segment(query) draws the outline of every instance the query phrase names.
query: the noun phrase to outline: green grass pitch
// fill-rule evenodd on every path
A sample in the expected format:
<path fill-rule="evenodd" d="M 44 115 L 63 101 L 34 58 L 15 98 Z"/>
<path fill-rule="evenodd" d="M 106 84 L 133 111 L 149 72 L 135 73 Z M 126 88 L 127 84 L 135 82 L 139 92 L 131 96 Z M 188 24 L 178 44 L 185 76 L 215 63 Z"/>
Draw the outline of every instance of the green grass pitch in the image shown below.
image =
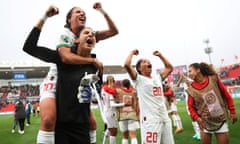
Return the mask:
<path fill-rule="evenodd" d="M 0 115 L 0 144 L 35 144 L 36 142 L 36 138 L 40 122 L 40 118 L 31 116 L 31 122 L 32 124 L 28 127 L 25 126 L 25 133 L 22 135 L 18 134 L 17 129 L 16 132 L 12 134 L 11 131 L 13 123 L 13 115 Z M 178 105 L 178 112 L 181 118 L 183 124 L 184 130 L 183 132 L 178 134 L 174 134 L 175 144 L 199 144 L 200 142 L 193 139 L 192 137 L 194 133 L 189 115 L 187 114 L 185 106 L 185 102 L 179 102 Z M 240 99 L 234 99 L 236 109 L 237 109 L 238 118 L 238 122 L 237 123 L 233 125 L 229 122 L 230 136 L 230 144 L 239 144 L 240 142 L 240 133 L 239 135 L 240 127 Z M 97 135 L 97 144 L 101 144 L 102 143 L 103 133 L 103 123 L 98 109 L 94 109 L 93 111 L 94 111 L 98 124 Z M 117 144 L 121 144 L 121 135 L 120 131 L 118 131 L 117 140 Z M 138 138 L 139 144 L 140 144 L 140 131 L 138 131 Z M 216 143 L 215 137 L 213 135 L 212 141 L 213 144 Z M 175 130 L 175 128 L 172 129 Z"/>

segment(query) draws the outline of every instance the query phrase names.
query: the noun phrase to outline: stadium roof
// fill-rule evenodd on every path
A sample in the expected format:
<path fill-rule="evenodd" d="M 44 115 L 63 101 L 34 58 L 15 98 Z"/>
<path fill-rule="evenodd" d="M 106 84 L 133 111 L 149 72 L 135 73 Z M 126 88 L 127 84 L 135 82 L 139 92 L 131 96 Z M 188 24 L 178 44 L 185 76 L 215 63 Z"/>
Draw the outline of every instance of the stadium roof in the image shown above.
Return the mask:
<path fill-rule="evenodd" d="M 26 78 L 30 79 L 33 78 L 44 78 L 46 76 L 49 69 L 49 66 L 45 65 L 41 65 L 37 66 L 38 65 L 30 66 L 5 66 L 1 65 L 0 68 L 0 79 L 13 79 L 15 73 L 22 73 L 26 74 Z M 118 65 L 106 65 L 108 66 L 104 66 L 104 74 L 122 74 L 126 73 L 125 69 L 122 66 Z"/>

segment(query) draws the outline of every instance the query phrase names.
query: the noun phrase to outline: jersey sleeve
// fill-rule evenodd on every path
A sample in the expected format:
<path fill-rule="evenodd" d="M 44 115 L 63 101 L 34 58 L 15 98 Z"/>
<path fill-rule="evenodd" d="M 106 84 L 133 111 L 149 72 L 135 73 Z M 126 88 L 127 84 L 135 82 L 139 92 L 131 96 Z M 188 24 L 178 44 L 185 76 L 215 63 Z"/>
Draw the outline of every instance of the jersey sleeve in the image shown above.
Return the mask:
<path fill-rule="evenodd" d="M 73 46 L 75 40 L 75 36 L 70 30 L 65 28 L 61 35 L 60 35 L 58 43 L 56 47 L 57 47 L 57 48 L 62 46 L 69 47 Z"/>
<path fill-rule="evenodd" d="M 188 105 L 188 109 L 190 113 L 191 117 L 194 121 L 198 119 L 197 118 L 201 117 L 197 114 L 195 107 L 194 109 L 194 103 L 193 99 L 189 94 L 187 104 Z"/>

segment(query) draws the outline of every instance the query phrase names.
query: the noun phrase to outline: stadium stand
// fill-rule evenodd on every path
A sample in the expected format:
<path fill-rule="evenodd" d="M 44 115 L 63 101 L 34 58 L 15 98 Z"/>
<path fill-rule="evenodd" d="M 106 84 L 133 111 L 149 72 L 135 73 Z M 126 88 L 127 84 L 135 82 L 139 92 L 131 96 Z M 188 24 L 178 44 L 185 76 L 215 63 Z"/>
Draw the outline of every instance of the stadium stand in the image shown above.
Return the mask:
<path fill-rule="evenodd" d="M 236 63 L 238 64 L 227 65 L 229 66 L 220 67 L 219 75 L 222 80 L 222 82 L 226 85 L 240 85 L 240 63 Z"/>
<path fill-rule="evenodd" d="M 14 67 L 8 64 L 5 65 L 1 64 L 0 71 L 0 112 L 11 111 L 14 109 L 13 103 L 18 99 L 30 100 L 34 102 L 39 102 L 39 87 L 44 77 L 46 76 L 49 69 L 49 65 L 36 64 L 29 66 L 24 65 L 14 66 Z M 240 63 L 238 63 L 219 68 L 219 76 L 227 87 L 230 93 L 232 93 L 233 97 L 240 97 Z M 113 74 L 125 74 L 126 72 L 122 66 L 118 65 L 111 65 L 107 66 L 104 66 L 104 75 Z M 185 73 L 186 73 L 186 66 L 184 65 L 182 66 L 176 66 L 176 69 L 172 75 L 172 81 L 175 80 L 179 71 L 179 69 Z M 116 80 L 116 86 L 121 88 L 121 81 Z M 175 91 L 180 93 L 182 98 L 182 90 Z"/>

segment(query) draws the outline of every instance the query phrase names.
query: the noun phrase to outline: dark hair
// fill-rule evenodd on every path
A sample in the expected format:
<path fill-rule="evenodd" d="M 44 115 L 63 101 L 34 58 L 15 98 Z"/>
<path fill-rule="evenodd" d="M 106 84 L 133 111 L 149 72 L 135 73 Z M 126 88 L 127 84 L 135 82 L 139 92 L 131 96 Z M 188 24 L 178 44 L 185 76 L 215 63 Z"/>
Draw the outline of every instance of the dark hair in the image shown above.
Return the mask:
<path fill-rule="evenodd" d="M 137 61 L 136 65 L 136 69 L 139 74 L 141 74 L 140 70 L 139 70 L 141 62 L 142 62 L 142 59 L 141 59 Z"/>
<path fill-rule="evenodd" d="M 124 79 L 123 81 L 122 79 L 122 86 L 128 88 L 130 88 L 131 84 L 129 80 L 128 79 Z"/>
<path fill-rule="evenodd" d="M 71 47 L 70 49 L 72 53 L 76 54 L 77 52 L 78 47 L 78 43 L 74 43 Z"/>
<path fill-rule="evenodd" d="M 71 25 L 68 21 L 68 19 L 70 19 L 72 15 L 72 11 L 77 7 L 72 7 L 74 8 L 71 8 L 68 12 L 66 16 L 66 24 L 64 26 L 65 28 L 69 28 L 70 30 L 71 26 Z"/>
<path fill-rule="evenodd" d="M 107 78 L 106 83 L 109 84 L 110 79 L 114 80 L 112 81 L 115 82 L 115 80 L 113 76 L 112 75 L 108 75 Z"/>
<path fill-rule="evenodd" d="M 217 72 L 216 72 L 211 64 L 208 64 L 204 62 L 200 62 L 202 63 L 194 63 L 190 64 L 189 68 L 190 67 L 193 67 L 195 69 L 199 69 L 201 73 L 205 76 L 217 75 Z"/>
<path fill-rule="evenodd" d="M 71 47 L 71 52 L 76 54 L 77 53 L 78 45 L 79 43 L 74 42 L 74 43 Z M 79 30 L 77 34 L 76 33 L 76 37 L 77 39 L 80 35 L 81 31 L 87 28 L 90 28 L 91 30 L 91 27 L 86 27 L 79 29 Z"/>

